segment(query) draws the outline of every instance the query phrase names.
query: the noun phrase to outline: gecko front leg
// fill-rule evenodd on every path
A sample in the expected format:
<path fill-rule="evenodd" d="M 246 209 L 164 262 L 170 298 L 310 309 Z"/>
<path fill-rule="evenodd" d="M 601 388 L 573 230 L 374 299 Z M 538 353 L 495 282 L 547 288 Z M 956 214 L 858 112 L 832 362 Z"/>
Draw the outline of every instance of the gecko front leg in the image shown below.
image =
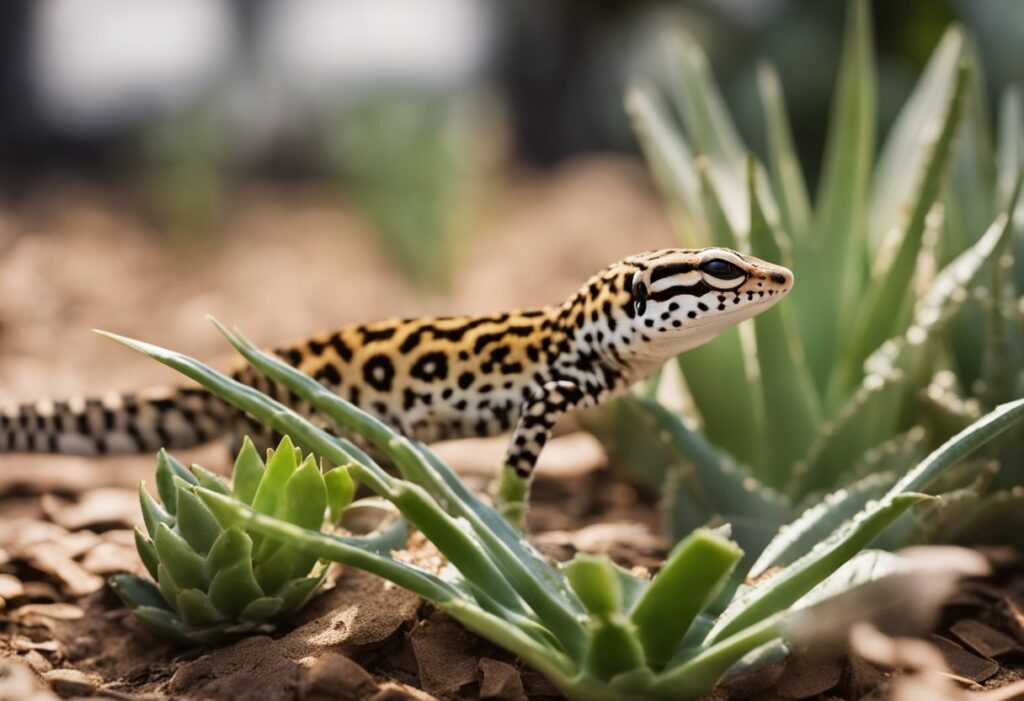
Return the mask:
<path fill-rule="evenodd" d="M 559 418 L 568 411 L 595 403 L 586 401 L 588 396 L 573 382 L 563 380 L 548 382 L 538 387 L 524 403 L 516 426 L 511 437 L 497 493 L 498 510 L 513 524 L 521 526 L 529 487 L 529 481 L 539 455 Z"/>

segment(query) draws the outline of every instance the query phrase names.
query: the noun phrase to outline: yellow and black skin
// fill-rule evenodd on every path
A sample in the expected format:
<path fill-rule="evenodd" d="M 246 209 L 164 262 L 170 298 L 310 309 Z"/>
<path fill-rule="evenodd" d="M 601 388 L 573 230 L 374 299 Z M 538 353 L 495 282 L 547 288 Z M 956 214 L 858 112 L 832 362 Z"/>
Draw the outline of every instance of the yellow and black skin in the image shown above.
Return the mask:
<path fill-rule="evenodd" d="M 512 432 L 506 462 L 520 477 L 528 477 L 558 417 L 571 409 L 596 405 L 653 372 L 674 355 L 712 340 L 718 333 L 773 306 L 791 290 L 794 276 L 787 268 L 724 248 L 658 250 L 631 256 L 600 271 L 562 304 L 526 311 L 474 316 L 398 319 L 346 326 L 273 348 L 273 352 L 357 406 L 373 414 L 411 438 L 425 442 Z M 270 437 L 248 417 L 200 388 L 156 388 L 98 398 L 38 402 L 0 409 L 0 452 L 64 453 L 93 455 L 150 452 L 160 448 L 186 448 L 225 436 L 235 444 L 243 434 Z M 309 416 L 311 407 L 247 366 L 240 365 L 230 374 Z"/>

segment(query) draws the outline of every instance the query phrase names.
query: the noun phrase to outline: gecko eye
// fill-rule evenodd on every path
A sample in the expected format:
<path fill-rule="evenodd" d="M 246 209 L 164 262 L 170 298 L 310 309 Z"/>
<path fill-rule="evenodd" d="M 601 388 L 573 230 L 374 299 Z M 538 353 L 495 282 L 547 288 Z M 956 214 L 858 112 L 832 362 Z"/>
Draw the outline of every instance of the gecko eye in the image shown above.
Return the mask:
<path fill-rule="evenodd" d="M 703 264 L 701 267 L 702 272 L 717 278 L 725 280 L 731 280 L 745 275 L 737 266 L 727 261 L 720 259 L 712 259 Z"/>
<path fill-rule="evenodd" d="M 633 301 L 634 309 L 637 316 L 642 316 L 646 310 L 646 304 L 648 296 L 648 289 L 646 285 L 642 280 L 643 273 L 638 269 L 630 282 L 630 289 Z"/>
<path fill-rule="evenodd" d="M 638 282 L 634 288 L 634 304 L 637 317 L 638 316 L 643 316 L 646 310 L 646 305 L 648 294 L 647 286 L 642 282 Z"/>

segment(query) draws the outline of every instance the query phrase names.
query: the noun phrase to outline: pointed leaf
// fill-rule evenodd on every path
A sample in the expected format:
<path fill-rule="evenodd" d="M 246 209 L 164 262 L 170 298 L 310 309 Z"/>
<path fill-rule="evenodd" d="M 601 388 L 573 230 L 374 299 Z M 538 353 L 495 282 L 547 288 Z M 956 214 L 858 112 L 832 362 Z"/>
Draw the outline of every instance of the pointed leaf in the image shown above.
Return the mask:
<path fill-rule="evenodd" d="M 649 665 L 656 669 L 663 667 L 673 656 L 696 617 L 714 600 L 743 554 L 736 544 L 706 529 L 700 529 L 679 543 L 667 557 L 661 569 L 639 599 L 629 615 L 635 625 Z"/>
<path fill-rule="evenodd" d="M 970 75 L 966 66 L 962 64 L 957 72 L 954 90 L 945 110 L 941 114 L 941 127 L 931 144 L 907 222 L 889 248 L 891 254 L 884 253 L 876 260 L 871 283 L 861 304 L 857 306 L 860 310 L 845 359 L 843 372 L 835 375 L 840 382 L 856 376 L 856 369 L 885 340 L 900 331 L 898 324 L 907 307 L 905 302 L 930 213 L 944 184 L 953 148 L 955 134 L 962 119 L 964 98 Z M 830 390 L 832 397 L 839 394 L 846 388 L 834 385 Z"/>
<path fill-rule="evenodd" d="M 957 78 L 958 67 L 963 56 L 963 32 L 955 26 L 947 30 L 940 43 L 932 53 L 927 65 L 913 92 L 897 116 L 879 155 L 872 191 L 869 234 L 872 251 L 878 251 L 885 237 L 894 229 L 902 229 L 905 224 L 904 219 L 911 210 L 932 145 L 932 140 L 941 127 L 943 114 L 948 109 Z"/>
<path fill-rule="evenodd" d="M 275 516 L 305 528 L 319 530 L 323 524 L 327 503 L 327 493 L 324 479 L 314 458 L 310 455 L 291 476 L 285 484 L 282 502 L 279 511 Z"/>
<path fill-rule="evenodd" d="M 284 602 L 281 598 L 271 597 L 264 597 L 251 601 L 239 615 L 239 619 L 250 622 L 259 623 L 264 621 L 276 615 L 282 610 Z"/>
<path fill-rule="evenodd" d="M 179 616 L 165 609 L 144 606 L 133 609 L 132 613 L 146 629 L 166 639 L 179 644 L 188 645 L 194 644 L 192 639 L 188 637 L 189 629 Z"/>
<path fill-rule="evenodd" d="M 811 217 L 809 198 L 799 159 L 792 142 L 792 132 L 778 75 L 773 66 L 763 64 L 758 69 L 758 85 L 765 118 L 771 181 L 779 205 L 782 224 L 791 239 L 803 245 L 808 240 Z"/>
<path fill-rule="evenodd" d="M 134 541 L 141 560 L 149 573 L 155 581 L 157 578 L 157 568 L 159 564 L 159 557 L 152 541 L 143 534 L 141 530 L 136 527 L 134 530 Z"/>
<path fill-rule="evenodd" d="M 188 625 L 199 628 L 214 625 L 225 620 L 224 616 L 214 608 L 205 594 L 197 589 L 187 589 L 179 592 L 176 609 Z"/>
<path fill-rule="evenodd" d="M 144 481 L 140 481 L 138 489 L 140 504 L 144 523 L 148 534 L 152 537 L 154 537 L 157 525 L 163 523 L 173 528 L 175 519 L 160 506 L 151 496 L 146 489 Z M 176 500 L 170 508 L 176 508 Z"/>
<path fill-rule="evenodd" d="M 173 517 L 177 502 L 174 476 L 193 484 L 198 484 L 197 479 L 178 461 L 165 450 L 161 448 L 157 456 L 156 483 L 159 496 L 164 507 Z"/>
<path fill-rule="evenodd" d="M 339 520 L 345 508 L 352 503 L 355 492 L 355 485 L 346 466 L 342 466 L 325 471 L 323 475 L 326 489 L 328 510 L 328 521 L 333 524 Z"/>
<path fill-rule="evenodd" d="M 221 570 L 245 561 L 251 561 L 252 553 L 252 542 L 249 536 L 237 527 L 232 527 L 223 531 L 211 548 L 207 557 L 207 567 L 209 572 L 214 575 Z"/>
<path fill-rule="evenodd" d="M 326 576 L 327 568 L 324 567 L 321 575 L 292 580 L 278 592 L 277 598 L 282 599 L 282 606 L 281 611 L 282 615 L 286 615 L 301 608 L 311 598 Z"/>
<path fill-rule="evenodd" d="M 223 494 L 229 494 L 230 491 L 228 487 L 218 475 L 196 464 L 192 464 L 191 470 L 201 486 Z"/>
<path fill-rule="evenodd" d="M 579 553 L 562 567 L 572 587 L 591 615 L 609 615 L 621 611 L 622 599 L 621 583 L 608 556 Z"/>
<path fill-rule="evenodd" d="M 673 122 L 667 106 L 651 84 L 634 84 L 627 90 L 626 108 L 646 159 L 663 198 L 668 204 L 670 216 L 678 237 L 684 244 L 706 246 L 711 244 L 709 226 L 704 216 L 700 196 L 700 187 L 693 164 L 694 156 L 683 135 Z"/>
<path fill-rule="evenodd" d="M 154 542 L 162 566 L 166 568 L 178 589 L 194 588 L 205 590 L 209 582 L 204 558 L 197 554 L 182 537 L 175 533 L 164 524 L 159 524 Z"/>
<path fill-rule="evenodd" d="M 177 517 L 177 528 L 181 535 L 192 549 L 201 556 L 206 556 L 212 546 L 222 532 L 221 526 L 213 515 L 196 495 L 191 491 L 186 483 L 179 481 L 178 486 Z"/>
<path fill-rule="evenodd" d="M 797 249 L 796 271 L 801 283 L 794 288 L 794 303 L 800 307 L 798 318 L 802 337 L 815 383 L 821 393 L 825 387 L 853 314 L 859 306 L 865 257 L 865 211 L 875 145 L 875 71 L 872 56 L 871 20 L 868 0 L 851 0 L 848 7 L 842 58 L 830 115 L 830 128 L 818 194 L 814 230 L 815 245 Z"/>
<path fill-rule="evenodd" d="M 798 336 L 792 307 L 784 304 L 755 317 L 754 323 L 761 394 L 765 402 L 764 423 L 766 436 L 786 436 L 786 440 L 766 440 L 762 463 L 764 467 L 761 476 L 766 483 L 777 488 L 783 487 L 791 477 L 793 464 L 804 455 L 818 433 L 822 420 L 820 404 Z M 756 171 L 751 164 L 749 171 L 750 183 L 748 192 L 751 204 L 751 251 L 755 256 L 774 261 L 787 260 L 776 232 L 766 220 L 756 195 Z"/>
<path fill-rule="evenodd" d="M 282 439 L 277 449 L 268 460 L 265 473 L 253 498 L 252 505 L 257 511 L 273 516 L 277 515 L 280 509 L 285 485 L 297 468 L 294 446 L 289 436 L 285 435 Z"/>
<path fill-rule="evenodd" d="M 751 579 L 757 579 L 770 568 L 786 566 L 803 556 L 863 509 L 868 502 L 885 494 L 895 482 L 895 476 L 883 474 L 872 474 L 849 486 L 828 495 L 802 513 L 795 521 L 779 531 L 762 553 L 746 576 Z"/>
<path fill-rule="evenodd" d="M 222 613 L 231 618 L 237 618 L 243 609 L 252 601 L 263 597 L 264 593 L 253 576 L 251 560 L 246 559 L 220 570 L 214 577 L 208 589 L 208 595 L 211 603 Z"/>
<path fill-rule="evenodd" d="M 232 495 L 246 504 L 251 504 L 264 473 L 265 467 L 249 436 L 244 436 L 242 447 L 238 454 L 234 465 L 233 476 Z"/>
<path fill-rule="evenodd" d="M 126 606 L 132 609 L 145 606 L 170 610 L 159 589 L 153 582 L 133 575 L 125 574 L 119 574 L 111 577 L 109 582 L 114 592 Z"/>

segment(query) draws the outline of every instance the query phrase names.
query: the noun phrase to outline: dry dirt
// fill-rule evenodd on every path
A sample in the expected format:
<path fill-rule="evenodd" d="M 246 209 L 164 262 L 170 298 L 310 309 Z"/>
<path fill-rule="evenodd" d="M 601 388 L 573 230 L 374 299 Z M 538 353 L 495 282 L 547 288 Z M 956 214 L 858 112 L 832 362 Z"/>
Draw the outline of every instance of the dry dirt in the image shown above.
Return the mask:
<path fill-rule="evenodd" d="M 220 239 L 201 254 L 167 251 L 149 225 L 95 188 L 56 186 L 0 211 L 0 399 L 5 401 L 132 388 L 175 380 L 169 372 L 88 332 L 95 326 L 154 341 L 212 361 L 227 359 L 223 345 L 203 317 L 209 312 L 267 343 L 347 322 L 386 316 L 484 311 L 552 302 L 573 290 L 585 276 L 623 254 L 671 244 L 667 225 L 638 165 L 615 158 L 576 162 L 548 176 L 519 179 L 492 207 L 461 261 L 453 292 L 447 297 L 424 295 L 405 286 L 344 203 L 309 188 L 252 188 L 240 197 Z M 280 637 L 251 637 L 215 650 L 177 651 L 140 629 L 104 584 L 109 573 L 140 570 L 129 530 L 140 520 L 134 493 L 137 480 L 152 477 L 151 457 L 90 459 L 0 455 L 0 701 L 88 697 L 127 699 L 557 699 L 557 694 L 543 678 L 405 592 L 356 570 L 333 569 L 328 585 Z M 624 564 L 654 567 L 668 546 L 658 534 L 654 499 L 609 470 L 595 441 L 573 433 L 553 441 L 541 460 L 530 527 L 536 541 L 551 557 L 566 558 L 578 550 L 605 552 Z M 968 583 L 946 611 L 935 642 L 961 681 L 932 699 L 955 698 L 972 683 L 995 687 L 1017 679 L 1024 657 L 1024 578 L 1012 556 L 990 580 Z M 713 699 L 900 699 L 885 661 L 856 656 L 828 662 L 800 656 L 719 689 Z M 439 450 L 472 484 L 481 487 L 502 453 L 501 440 L 452 442 Z M 223 473 L 227 456 L 221 445 L 181 454 Z M 429 547 L 413 538 L 412 550 Z"/>

